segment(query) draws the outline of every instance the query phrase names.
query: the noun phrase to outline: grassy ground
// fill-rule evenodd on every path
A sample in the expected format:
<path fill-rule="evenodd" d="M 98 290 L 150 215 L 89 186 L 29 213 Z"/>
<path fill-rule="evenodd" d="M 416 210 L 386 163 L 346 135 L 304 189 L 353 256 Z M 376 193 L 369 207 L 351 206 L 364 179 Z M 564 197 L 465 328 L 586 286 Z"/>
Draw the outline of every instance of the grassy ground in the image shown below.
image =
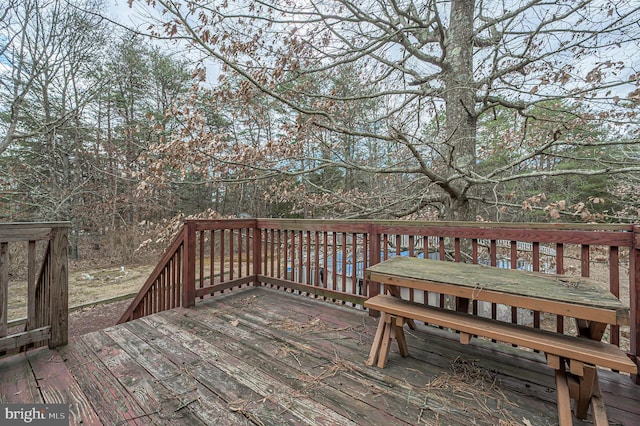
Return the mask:
<path fill-rule="evenodd" d="M 69 271 L 69 306 L 73 307 L 130 294 L 136 294 L 149 276 L 155 265 L 139 265 L 133 266 L 98 268 L 79 271 Z M 8 317 L 10 321 L 26 317 L 27 301 L 26 281 L 10 281 L 8 304 Z"/>

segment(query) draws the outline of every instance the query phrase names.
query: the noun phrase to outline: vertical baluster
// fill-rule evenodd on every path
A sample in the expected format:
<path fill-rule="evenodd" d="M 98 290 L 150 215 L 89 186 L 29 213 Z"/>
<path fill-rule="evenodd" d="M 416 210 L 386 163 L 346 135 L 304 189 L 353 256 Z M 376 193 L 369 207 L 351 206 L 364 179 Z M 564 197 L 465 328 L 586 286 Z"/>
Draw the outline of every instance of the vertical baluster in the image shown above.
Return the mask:
<path fill-rule="evenodd" d="M 255 236 L 256 234 L 261 236 L 261 230 L 254 228 L 246 228 L 245 248 L 246 260 L 245 272 L 246 276 L 252 275 L 251 271 L 252 259 L 251 259 L 252 241 L 251 235 Z M 272 244 L 272 252 L 273 250 L 273 242 Z M 272 231 L 272 238 L 273 236 L 273 229 Z"/>
<path fill-rule="evenodd" d="M 369 264 L 374 265 L 381 261 L 381 248 L 380 244 L 381 236 L 379 233 L 379 227 L 372 224 L 369 227 L 369 244 L 367 251 L 369 254 Z M 372 297 L 380 293 L 380 287 L 379 283 L 367 283 L 367 296 Z M 376 315 L 376 312 L 370 310 L 368 315 Z"/>
<path fill-rule="evenodd" d="M 198 288 L 203 288 L 205 284 L 204 283 L 204 268 L 205 254 L 204 256 L 205 248 L 205 235 L 204 230 L 200 230 L 198 234 L 199 236 L 199 258 L 198 262 L 199 270 L 199 276 L 195 279 L 200 281 L 199 282 Z"/>
<path fill-rule="evenodd" d="M 261 265 L 260 260 L 263 257 L 262 252 L 261 240 L 263 231 L 257 227 L 257 222 L 254 231 L 254 237 L 252 245 L 253 256 L 254 256 L 252 263 L 253 267 L 253 273 L 256 278 L 253 282 L 253 286 L 261 286 L 265 284 L 259 277 L 263 274 Z"/>
<path fill-rule="evenodd" d="M 369 235 L 365 232 L 363 235 L 363 246 L 362 250 L 363 254 L 362 281 L 362 290 L 363 296 L 368 297 L 369 292 L 368 291 L 369 286 L 366 277 L 365 271 L 369 264 Z"/>
<path fill-rule="evenodd" d="M 32 330 L 35 328 L 36 318 L 36 288 L 37 284 L 36 279 L 36 270 L 37 266 L 36 261 L 36 240 L 28 241 L 28 261 L 27 284 L 27 319 L 26 330 Z"/>
<path fill-rule="evenodd" d="M 305 284 L 310 285 L 312 284 L 311 275 L 311 268 L 312 264 L 311 255 L 311 231 L 307 230 L 305 234 L 306 235 L 305 240 L 306 263 L 305 268 Z"/>
<path fill-rule="evenodd" d="M 494 238 L 490 242 L 490 264 L 493 268 L 497 266 L 497 242 Z M 491 318 L 493 319 L 497 319 L 497 304 L 495 303 L 491 303 Z"/>
<path fill-rule="evenodd" d="M 415 246 L 414 248 L 415 240 L 415 236 L 413 235 L 409 235 L 408 238 L 408 256 L 411 257 L 415 257 Z M 415 300 L 415 293 L 413 288 L 409 289 L 409 298 L 410 302 Z"/>
<path fill-rule="evenodd" d="M 153 309 L 154 313 L 156 313 L 160 311 L 159 300 L 160 287 L 159 286 L 159 280 L 156 280 L 152 287 L 153 299 Z"/>
<path fill-rule="evenodd" d="M 284 278 L 289 280 L 288 275 L 288 266 L 290 262 L 289 257 L 289 251 L 288 247 L 289 241 L 288 231 L 284 229 L 283 238 L 283 246 L 282 248 L 283 258 L 282 262 L 283 266 L 283 270 Z"/>
<path fill-rule="evenodd" d="M 270 229 L 270 248 L 268 256 L 270 257 L 270 270 L 268 275 L 272 277 L 276 276 L 275 275 L 274 263 L 275 261 L 275 233 L 274 229 Z"/>
<path fill-rule="evenodd" d="M 556 246 L 556 274 L 564 274 L 564 244 L 558 243 Z M 559 333 L 564 333 L 564 317 L 560 315 L 556 316 L 556 331 Z"/>
<path fill-rule="evenodd" d="M 590 246 L 586 244 L 581 244 L 581 277 L 590 277 Z M 588 332 L 588 323 L 584 320 L 575 318 L 575 321 L 577 328 L 579 334 L 582 335 Z"/>
<path fill-rule="evenodd" d="M 7 242 L 1 242 L 0 245 L 0 338 L 7 336 L 8 329 L 7 325 L 8 321 L 8 296 L 9 274 L 9 251 Z"/>
<path fill-rule="evenodd" d="M 166 272 L 166 276 L 165 280 L 167 289 L 166 288 L 167 294 L 167 308 L 171 310 L 174 306 L 173 293 L 173 289 L 175 285 L 173 278 L 174 276 L 175 253 L 170 259 L 167 266 Z"/>
<path fill-rule="evenodd" d="M 454 258 L 455 262 L 461 262 L 461 239 L 457 237 L 454 240 Z"/>
<path fill-rule="evenodd" d="M 517 247 L 517 241 L 511 240 L 510 243 L 510 269 L 517 269 L 518 254 Z M 517 307 L 511 306 L 511 322 L 515 324 L 518 318 L 518 311 Z"/>
<path fill-rule="evenodd" d="M 295 251 L 296 245 L 296 232 L 292 230 L 290 232 L 290 252 L 291 272 L 291 276 L 289 279 L 292 281 L 296 281 L 296 249 Z"/>
<path fill-rule="evenodd" d="M 52 278 L 52 257 L 53 257 L 51 245 L 51 241 L 49 241 L 49 254 L 47 262 L 48 263 L 47 270 L 47 276 L 46 285 L 44 289 L 43 302 L 43 316 L 42 323 L 43 321 L 43 326 L 50 325 L 50 300 L 50 294 Z"/>
<path fill-rule="evenodd" d="M 168 278 L 169 271 L 168 264 L 165 264 L 158 278 L 160 285 L 161 292 L 160 296 L 161 302 L 161 309 L 166 310 L 170 309 L 169 305 Z"/>
<path fill-rule="evenodd" d="M 474 238 L 473 240 L 472 238 L 472 264 L 478 264 L 479 249 L 478 248 L 478 240 Z M 478 315 L 478 301 L 473 299 L 472 304 L 472 312 L 474 315 Z"/>
<path fill-rule="evenodd" d="M 619 298 L 620 294 L 619 275 L 619 249 L 616 245 L 609 248 L 609 289 L 612 294 Z M 620 329 L 619 325 L 610 325 L 610 343 L 619 346 L 620 342 L 619 338 L 620 336 Z"/>
<path fill-rule="evenodd" d="M 445 251 L 445 238 L 441 236 L 438 239 L 439 258 L 442 262 L 446 260 Z M 441 293 L 439 296 L 439 307 L 444 308 L 445 306 L 445 295 Z"/>
<path fill-rule="evenodd" d="M 162 271 L 158 279 L 159 279 L 160 283 L 160 300 L 161 310 L 168 310 L 166 297 L 167 293 L 166 285 L 167 267 L 165 266 Z"/>
<path fill-rule="evenodd" d="M 209 245 L 210 243 L 209 252 L 209 284 L 210 286 L 214 285 L 215 277 L 215 231 L 210 229 L 209 234 Z"/>
<path fill-rule="evenodd" d="M 314 277 L 313 284 L 317 287 L 321 287 L 320 278 L 320 260 L 321 250 L 320 233 L 316 230 L 314 233 Z"/>
<path fill-rule="evenodd" d="M 322 285 L 323 288 L 328 288 L 327 284 L 328 276 L 328 258 L 329 254 L 328 245 L 328 232 L 324 231 L 322 235 L 323 237 L 323 264 Z"/>
<path fill-rule="evenodd" d="M 408 238 L 408 256 L 411 257 L 415 257 L 415 246 L 414 248 L 415 240 L 415 236 L 413 235 L 409 235 Z"/>
<path fill-rule="evenodd" d="M 243 277 L 243 237 L 242 239 L 244 229 L 239 227 L 238 232 L 238 239 L 237 243 L 238 259 L 238 277 Z M 268 253 L 265 246 L 264 254 Z M 267 270 L 266 265 L 264 270 Z M 265 239 L 265 245 L 266 243 L 266 237 Z M 265 258 L 266 260 L 266 255 Z"/>
<path fill-rule="evenodd" d="M 282 270 L 282 230 L 278 228 L 277 233 L 277 278 L 281 278 L 282 277 L 281 272 L 282 274 L 281 268 Z M 286 237 L 285 240 L 286 242 Z"/>
<path fill-rule="evenodd" d="M 337 234 L 334 230 L 332 233 L 332 290 L 338 290 L 337 279 L 337 259 L 339 250 L 337 244 Z"/>
<path fill-rule="evenodd" d="M 357 274 L 358 254 L 357 256 L 358 251 L 357 242 L 357 234 L 352 232 L 351 237 L 352 243 L 351 254 L 351 258 L 352 272 L 351 276 L 352 286 L 351 290 L 352 294 L 361 294 L 360 287 L 361 285 Z"/>
<path fill-rule="evenodd" d="M 532 254 L 533 270 L 539 273 L 540 269 L 540 244 L 537 240 L 532 243 Z M 540 328 L 541 319 L 541 315 L 540 311 L 534 311 L 533 314 L 534 328 Z"/>
<path fill-rule="evenodd" d="M 176 267 L 174 279 L 174 307 L 177 307 L 181 305 L 182 285 L 184 285 L 182 278 L 183 276 L 182 271 L 183 265 L 182 261 L 185 249 L 185 243 L 181 244 L 178 252 L 176 256 Z"/>
<path fill-rule="evenodd" d="M 345 231 L 341 235 L 341 251 L 342 255 L 341 260 L 341 287 L 340 291 L 344 293 L 346 290 L 346 280 L 347 258 L 348 254 L 347 245 L 347 235 Z"/>
<path fill-rule="evenodd" d="M 296 242 L 296 262 L 298 275 L 296 281 L 297 282 L 303 282 L 302 278 L 304 274 L 304 264 L 303 251 L 304 253 L 303 246 L 303 232 L 304 231 L 300 230 L 296 232 L 297 237 Z"/>
<path fill-rule="evenodd" d="M 260 236 L 262 249 L 261 248 L 262 256 L 262 273 L 265 275 L 272 276 L 273 264 L 273 229 L 269 230 L 265 229 L 261 229 L 257 231 Z"/>
<path fill-rule="evenodd" d="M 590 246 L 585 244 L 581 245 L 581 276 L 584 277 L 589 277 L 590 275 Z"/>
<path fill-rule="evenodd" d="M 463 312 L 468 313 L 469 307 L 469 299 L 456 297 L 455 299 L 456 305 L 456 310 L 459 312 Z M 457 236 L 454 240 L 454 261 L 459 263 L 461 260 L 461 240 Z"/>
<path fill-rule="evenodd" d="M 234 229 L 229 229 L 229 280 L 234 280 L 235 260 L 235 254 L 234 233 Z"/>
<path fill-rule="evenodd" d="M 383 234 L 383 247 L 381 247 L 382 256 L 383 260 L 387 260 L 389 257 L 389 238 L 387 233 Z"/>
<path fill-rule="evenodd" d="M 222 228 L 219 233 L 220 258 L 219 266 L 219 277 L 221 283 L 225 281 L 225 267 L 226 253 L 225 248 L 226 230 Z"/>

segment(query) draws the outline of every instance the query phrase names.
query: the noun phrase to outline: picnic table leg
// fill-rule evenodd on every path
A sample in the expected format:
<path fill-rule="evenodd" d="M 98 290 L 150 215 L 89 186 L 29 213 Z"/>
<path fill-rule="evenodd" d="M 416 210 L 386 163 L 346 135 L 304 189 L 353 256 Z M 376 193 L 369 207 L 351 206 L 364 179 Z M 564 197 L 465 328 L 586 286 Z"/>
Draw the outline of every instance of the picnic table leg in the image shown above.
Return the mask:
<path fill-rule="evenodd" d="M 392 329 L 391 324 L 391 319 L 388 315 L 385 318 L 383 335 L 379 353 L 377 366 L 380 368 L 384 368 L 386 364 L 388 357 L 390 347 L 391 333 Z"/>
<path fill-rule="evenodd" d="M 560 426 L 572 426 L 572 417 L 570 401 L 569 388 L 566 374 L 563 363 L 560 369 L 555 370 L 556 387 L 557 395 L 557 402 L 559 422 Z"/>
<path fill-rule="evenodd" d="M 575 413 L 577 418 L 582 420 L 586 419 L 593 392 L 596 376 L 596 370 L 595 366 L 589 365 L 584 365 L 583 370 L 583 375 L 579 379 L 579 386 L 578 397 L 576 398 L 575 409 Z"/>
<path fill-rule="evenodd" d="M 369 356 L 365 363 L 366 365 L 371 366 L 375 364 L 378 358 L 379 353 L 382 341 L 382 339 L 386 323 L 386 313 L 382 312 L 380 315 L 378 327 L 373 341 Z"/>
<path fill-rule="evenodd" d="M 599 426 L 604 426 L 609 424 L 608 421 L 606 410 L 599 383 L 596 370 L 594 373 L 594 379 L 593 392 L 591 400 L 592 416 L 594 425 Z"/>
<path fill-rule="evenodd" d="M 589 321 L 582 319 L 575 319 L 579 337 L 585 337 L 594 340 L 600 341 L 603 336 L 607 326 L 607 324 L 594 321 Z"/>
<path fill-rule="evenodd" d="M 402 357 L 408 357 L 408 348 L 405 337 L 403 329 L 403 325 L 407 320 L 402 317 L 396 317 L 393 327 L 394 327 L 394 335 L 398 345 L 399 351 Z"/>
<path fill-rule="evenodd" d="M 408 357 L 408 348 L 403 328 L 406 319 L 402 317 L 393 316 L 382 312 L 379 321 L 378 327 L 371 347 L 369 356 L 365 363 L 366 365 L 371 366 L 377 363 L 378 368 L 383 368 L 386 364 L 392 340 L 396 340 L 398 344 L 400 354 L 404 357 Z"/>

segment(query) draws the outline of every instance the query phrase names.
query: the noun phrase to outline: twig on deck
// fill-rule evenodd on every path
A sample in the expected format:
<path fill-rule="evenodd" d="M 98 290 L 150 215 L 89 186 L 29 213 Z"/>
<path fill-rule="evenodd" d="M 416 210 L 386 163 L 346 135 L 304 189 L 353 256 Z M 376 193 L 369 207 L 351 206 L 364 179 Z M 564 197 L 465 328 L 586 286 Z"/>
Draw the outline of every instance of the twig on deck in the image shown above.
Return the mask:
<path fill-rule="evenodd" d="M 116 425 L 120 425 L 123 424 L 128 423 L 132 420 L 134 420 L 155 415 L 160 413 L 160 410 L 156 410 L 156 411 L 150 413 L 146 413 L 135 417 L 128 418 L 118 422 Z"/>
<path fill-rule="evenodd" d="M 424 397 L 424 402 L 420 409 L 419 414 L 417 420 L 419 421 L 416 423 L 420 424 L 422 422 L 422 418 L 424 411 L 424 410 L 428 408 L 428 395 Z"/>
<path fill-rule="evenodd" d="M 182 405 L 174 410 L 174 412 L 177 412 L 184 408 L 185 408 L 194 402 L 199 401 L 199 398 L 196 398 Z"/>

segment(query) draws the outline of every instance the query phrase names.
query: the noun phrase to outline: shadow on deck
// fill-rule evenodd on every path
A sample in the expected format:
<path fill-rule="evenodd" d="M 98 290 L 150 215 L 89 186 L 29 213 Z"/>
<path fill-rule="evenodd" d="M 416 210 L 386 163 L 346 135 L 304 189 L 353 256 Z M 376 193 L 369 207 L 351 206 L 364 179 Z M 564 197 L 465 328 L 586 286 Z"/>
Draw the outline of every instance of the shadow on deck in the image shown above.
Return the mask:
<path fill-rule="evenodd" d="M 454 425 L 483 424 L 557 425 L 556 399 L 553 371 L 546 366 L 542 355 L 474 340 L 470 345 L 459 345 L 456 336 L 438 329 L 421 327 L 408 333 L 410 358 L 402 359 L 394 346 L 386 369 L 364 366 L 378 321 L 363 312 L 267 288 L 248 288 L 201 301 L 193 309 L 174 309 L 75 338 L 57 351 L 42 349 L 0 360 L 0 395 L 2 403 L 71 403 L 72 424 L 165 424 L 268 425 L 275 424 Z M 610 424 L 640 424 L 640 389 L 627 377 L 603 371 L 600 375 Z"/>

